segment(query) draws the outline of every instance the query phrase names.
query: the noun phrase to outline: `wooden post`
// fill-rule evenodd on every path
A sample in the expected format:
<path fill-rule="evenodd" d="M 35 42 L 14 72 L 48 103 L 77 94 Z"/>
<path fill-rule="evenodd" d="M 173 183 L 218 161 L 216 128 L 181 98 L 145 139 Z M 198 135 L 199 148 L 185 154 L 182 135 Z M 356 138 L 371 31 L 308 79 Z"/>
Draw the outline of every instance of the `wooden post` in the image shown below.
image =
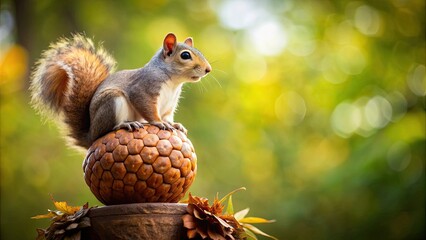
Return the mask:
<path fill-rule="evenodd" d="M 134 204 L 129 204 L 105 206 L 91 209 L 88 214 L 91 220 L 91 227 L 83 233 L 82 239 L 131 239 L 135 240 L 150 239 L 180 239 L 184 238 L 183 225 L 182 217 L 186 212 L 187 204 L 171 203 L 136 203 Z"/>

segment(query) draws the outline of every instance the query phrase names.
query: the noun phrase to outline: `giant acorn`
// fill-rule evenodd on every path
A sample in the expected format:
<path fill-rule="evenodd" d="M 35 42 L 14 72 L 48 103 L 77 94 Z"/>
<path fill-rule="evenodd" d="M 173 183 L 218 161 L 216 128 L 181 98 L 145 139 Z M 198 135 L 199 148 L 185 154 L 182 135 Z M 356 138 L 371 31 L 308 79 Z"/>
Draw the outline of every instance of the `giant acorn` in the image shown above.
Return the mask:
<path fill-rule="evenodd" d="M 155 126 L 149 125 L 132 132 L 122 129 L 111 132 L 95 141 L 89 149 L 83 163 L 84 178 L 90 189 L 99 201 L 107 205 L 118 204 L 152 202 L 178 202 L 185 194 L 195 177 L 197 170 L 197 158 L 192 144 L 185 134 L 177 130 L 162 130 Z"/>

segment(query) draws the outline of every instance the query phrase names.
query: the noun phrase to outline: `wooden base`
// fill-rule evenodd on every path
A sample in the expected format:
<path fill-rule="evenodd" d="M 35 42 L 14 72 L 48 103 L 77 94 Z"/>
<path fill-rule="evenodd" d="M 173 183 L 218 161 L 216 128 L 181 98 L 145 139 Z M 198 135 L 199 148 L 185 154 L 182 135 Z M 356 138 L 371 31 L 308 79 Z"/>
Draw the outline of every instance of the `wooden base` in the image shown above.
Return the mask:
<path fill-rule="evenodd" d="M 142 239 L 180 239 L 184 238 L 182 217 L 186 212 L 187 204 L 171 203 L 137 203 L 133 204 L 129 204 L 105 206 L 91 209 L 88 214 L 91 220 L 91 227 L 83 233 L 83 239 L 131 239 L 135 240 Z"/>

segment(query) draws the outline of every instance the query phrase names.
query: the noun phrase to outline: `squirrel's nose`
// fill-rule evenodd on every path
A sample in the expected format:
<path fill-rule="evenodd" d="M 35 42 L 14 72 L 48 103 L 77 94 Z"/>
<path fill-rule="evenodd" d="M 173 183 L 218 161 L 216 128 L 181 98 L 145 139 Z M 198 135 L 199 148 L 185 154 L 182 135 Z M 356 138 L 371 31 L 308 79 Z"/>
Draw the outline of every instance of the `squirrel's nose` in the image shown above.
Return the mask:
<path fill-rule="evenodd" d="M 206 67 L 205 72 L 207 74 L 212 71 L 212 69 L 210 65 Z"/>

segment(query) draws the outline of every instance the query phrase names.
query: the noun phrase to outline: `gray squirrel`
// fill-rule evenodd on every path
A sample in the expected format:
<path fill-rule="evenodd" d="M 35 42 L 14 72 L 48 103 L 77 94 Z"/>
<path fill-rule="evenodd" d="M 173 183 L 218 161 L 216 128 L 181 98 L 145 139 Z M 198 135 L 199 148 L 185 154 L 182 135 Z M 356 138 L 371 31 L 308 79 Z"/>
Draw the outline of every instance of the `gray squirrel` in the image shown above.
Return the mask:
<path fill-rule="evenodd" d="M 97 138 L 111 131 L 122 128 L 132 131 L 142 127 L 146 123 L 168 130 L 176 129 L 186 133 L 186 129 L 179 123 L 174 123 L 174 113 L 177 107 L 183 83 L 188 82 L 197 82 L 212 70 L 210 65 L 201 52 L 194 48 L 193 39 L 189 37 L 182 43 L 178 43 L 174 34 L 169 32 L 164 39 L 163 46 L 144 67 L 132 70 L 123 70 L 114 73 L 115 61 L 101 46 L 95 47 L 92 40 L 80 34 L 76 34 L 70 39 L 64 38 L 53 44 L 43 54 L 32 74 L 30 87 L 33 106 L 43 114 L 58 116 L 64 124 L 73 145 L 88 149 Z"/>

